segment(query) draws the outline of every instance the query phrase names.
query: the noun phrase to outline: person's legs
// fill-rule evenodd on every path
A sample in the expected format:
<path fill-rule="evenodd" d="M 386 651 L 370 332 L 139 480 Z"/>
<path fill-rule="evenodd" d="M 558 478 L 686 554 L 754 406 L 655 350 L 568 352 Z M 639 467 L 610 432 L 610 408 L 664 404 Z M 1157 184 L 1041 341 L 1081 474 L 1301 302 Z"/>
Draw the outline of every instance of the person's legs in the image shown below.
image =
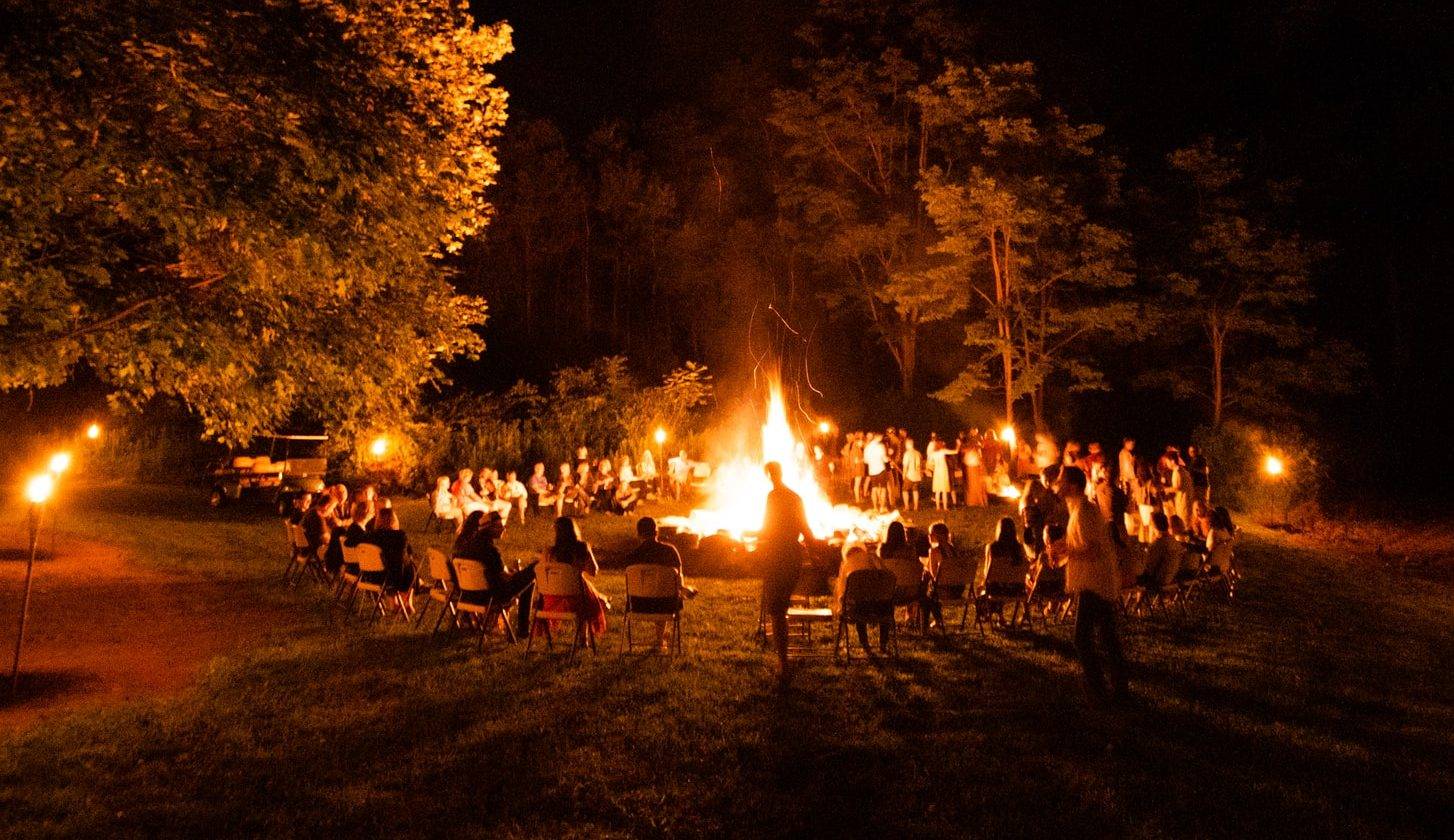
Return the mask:
<path fill-rule="evenodd" d="M 869 643 L 867 627 L 866 623 L 859 622 L 855 624 L 856 632 L 862 648 L 869 649 Z"/>
<path fill-rule="evenodd" d="M 1093 593 L 1083 592 L 1079 596 L 1075 633 L 1075 647 L 1082 666 L 1086 686 L 1089 693 L 1097 699 L 1104 699 L 1106 691 L 1100 658 L 1096 646 L 1095 636 L 1099 626 L 1103 619 L 1101 613 L 1103 601 Z"/>
<path fill-rule="evenodd" d="M 1127 696 L 1128 690 L 1124 659 L 1118 631 L 1116 610 L 1112 604 L 1102 611 L 1099 623 L 1101 647 L 1114 698 L 1122 699 Z"/>

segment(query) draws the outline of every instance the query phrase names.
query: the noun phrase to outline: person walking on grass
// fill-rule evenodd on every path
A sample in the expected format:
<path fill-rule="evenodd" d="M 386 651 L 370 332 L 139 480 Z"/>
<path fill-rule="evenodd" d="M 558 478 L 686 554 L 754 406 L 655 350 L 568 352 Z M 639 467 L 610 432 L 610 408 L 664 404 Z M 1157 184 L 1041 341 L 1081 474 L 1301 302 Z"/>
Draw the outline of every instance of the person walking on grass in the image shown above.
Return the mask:
<path fill-rule="evenodd" d="M 790 677 L 788 654 L 788 635 L 787 612 L 804 559 L 804 549 L 800 540 L 813 543 L 814 537 L 806 518 L 804 503 L 799 495 L 783 483 L 781 464 L 775 461 L 766 463 L 764 468 L 773 488 L 767 493 L 765 514 L 756 549 L 763 577 L 761 598 L 762 609 L 769 619 L 773 641 L 779 662 L 778 688 L 786 690 Z"/>
<path fill-rule="evenodd" d="M 1093 701 L 1123 703 L 1129 698 L 1124 663 L 1117 625 L 1117 605 L 1120 592 L 1120 570 L 1106 522 L 1097 506 L 1086 498 L 1086 474 L 1079 467 L 1062 468 L 1055 486 L 1056 493 L 1065 501 L 1069 514 L 1064 538 L 1051 543 L 1049 550 L 1052 565 L 1066 567 L 1066 590 L 1079 596 L 1074 644 L 1083 670 L 1088 692 Z"/>

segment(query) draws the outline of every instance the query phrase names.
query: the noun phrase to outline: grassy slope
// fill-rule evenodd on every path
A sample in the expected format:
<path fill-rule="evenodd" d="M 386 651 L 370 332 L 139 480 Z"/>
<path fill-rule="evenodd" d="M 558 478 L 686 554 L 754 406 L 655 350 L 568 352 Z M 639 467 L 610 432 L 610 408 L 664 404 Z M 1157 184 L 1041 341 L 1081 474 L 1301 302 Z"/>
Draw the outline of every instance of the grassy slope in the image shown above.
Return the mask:
<path fill-rule="evenodd" d="M 1367 573 L 1256 531 L 1244 547 L 1244 600 L 1234 607 L 1203 603 L 1191 618 L 1138 620 L 1125 633 L 1141 701 L 1126 714 L 1089 713 L 1081 702 L 1066 627 L 1044 634 L 924 641 L 907 638 L 899 664 L 811 665 L 785 699 L 770 693 L 768 660 L 751 644 L 757 587 L 751 581 L 698 581 L 704 594 L 689 606 L 687 655 L 679 661 L 621 655 L 617 622 L 601 656 L 572 663 L 493 645 L 487 655 L 398 626 L 373 629 L 330 612 L 315 589 L 283 591 L 266 581 L 277 567 L 280 528 L 237 512 L 217 519 L 174 491 L 94 493 L 75 530 L 119 540 L 155 567 L 193 570 L 234 582 L 239 595 L 294 603 L 297 619 L 256 650 L 218 662 L 187 695 L 48 723 L 0 742 L 0 833 L 338 833 L 636 835 L 1070 833 L 1157 836 L 1261 833 L 1371 835 L 1431 833 L 1454 801 L 1454 698 L 1450 590 Z M 597 517 L 586 528 L 604 555 L 625 544 L 625 522 Z M 546 540 L 542 522 L 507 535 L 506 558 L 523 555 Z M 620 573 L 607 571 L 600 582 L 607 595 L 620 596 Z M 423 508 L 410 504 L 405 524 L 418 524 Z"/>

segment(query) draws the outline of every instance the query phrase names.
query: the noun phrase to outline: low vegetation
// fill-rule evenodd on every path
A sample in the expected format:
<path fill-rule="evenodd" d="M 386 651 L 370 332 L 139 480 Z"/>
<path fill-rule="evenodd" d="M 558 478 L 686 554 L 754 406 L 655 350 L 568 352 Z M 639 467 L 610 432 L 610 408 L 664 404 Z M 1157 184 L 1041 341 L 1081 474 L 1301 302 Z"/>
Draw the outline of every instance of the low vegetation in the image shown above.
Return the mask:
<path fill-rule="evenodd" d="M 319 589 L 280 587 L 282 533 L 275 520 L 241 510 L 209 514 L 196 494 L 151 489 L 90 491 L 67 526 L 88 537 L 119 542 L 145 564 L 228 581 L 236 596 L 216 606 L 218 622 L 260 598 L 289 603 L 296 618 L 247 650 L 215 662 L 184 695 L 76 714 L 0 737 L 0 835 L 83 834 L 555 835 L 562 836 L 966 835 L 1418 835 L 1434 833 L 1454 804 L 1454 684 L 1447 678 L 1453 610 L 1447 587 L 1406 583 L 1256 529 L 1243 544 L 1245 580 L 1237 605 L 1202 602 L 1190 614 L 1135 620 L 1126 629 L 1137 701 L 1127 712 L 1092 712 L 1081 698 L 1067 626 L 1040 631 L 905 639 L 899 661 L 808 664 L 786 697 L 772 692 L 770 663 L 753 642 L 757 586 L 750 580 L 703 580 L 687 615 L 685 656 L 626 656 L 617 619 L 597 656 L 528 655 L 493 638 L 486 651 L 397 624 L 371 625 L 330 608 Z M 607 561 L 630 543 L 627 520 L 595 517 L 585 527 Z M 506 535 L 507 560 L 543 545 L 547 525 L 537 520 Z M 423 505 L 405 503 L 406 524 L 426 542 L 443 545 L 444 536 L 422 534 Z M 990 518 L 954 515 L 955 527 L 983 534 Z M 601 588 L 619 600 L 622 575 L 606 570 Z"/>

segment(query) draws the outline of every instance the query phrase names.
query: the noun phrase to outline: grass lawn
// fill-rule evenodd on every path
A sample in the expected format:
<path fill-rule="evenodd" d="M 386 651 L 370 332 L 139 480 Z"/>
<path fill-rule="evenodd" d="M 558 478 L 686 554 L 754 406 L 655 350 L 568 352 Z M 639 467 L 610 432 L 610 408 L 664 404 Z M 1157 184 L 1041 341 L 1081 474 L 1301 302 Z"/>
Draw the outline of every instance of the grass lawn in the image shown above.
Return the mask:
<path fill-rule="evenodd" d="M 213 662 L 192 691 L 45 722 L 0 739 L 0 835 L 421 835 L 510 836 L 1025 835 L 1428 836 L 1454 813 L 1454 590 L 1386 575 L 1252 527 L 1240 553 L 1246 576 L 1236 606 L 1201 602 L 1190 616 L 1138 619 L 1123 628 L 1138 700 L 1128 712 L 1091 712 L 1082 701 L 1067 626 L 1039 632 L 924 640 L 905 635 L 898 663 L 809 664 L 786 697 L 771 691 L 771 662 L 754 644 L 756 582 L 696 579 L 703 593 L 687 606 L 685 657 L 625 656 L 617 616 L 599 654 L 571 662 L 493 643 L 482 657 L 463 641 L 436 641 L 399 624 L 372 627 L 334 611 L 315 587 L 278 587 L 283 535 L 275 520 L 245 511 L 209 512 L 191 491 L 90 490 L 61 523 L 80 535 L 121 545 L 146 565 L 221 579 L 235 590 L 235 603 L 218 605 L 217 622 L 251 598 L 289 604 L 292 616 L 253 648 Z M 605 562 L 630 543 L 627 521 L 596 517 L 585 528 Z M 530 555 L 547 541 L 547 523 L 539 520 L 506 535 L 506 559 Z M 990 521 L 954 515 L 951 525 L 982 540 Z M 606 571 L 598 583 L 614 599 L 623 593 L 620 571 Z M 406 503 L 405 522 L 420 543 L 421 503 Z"/>

